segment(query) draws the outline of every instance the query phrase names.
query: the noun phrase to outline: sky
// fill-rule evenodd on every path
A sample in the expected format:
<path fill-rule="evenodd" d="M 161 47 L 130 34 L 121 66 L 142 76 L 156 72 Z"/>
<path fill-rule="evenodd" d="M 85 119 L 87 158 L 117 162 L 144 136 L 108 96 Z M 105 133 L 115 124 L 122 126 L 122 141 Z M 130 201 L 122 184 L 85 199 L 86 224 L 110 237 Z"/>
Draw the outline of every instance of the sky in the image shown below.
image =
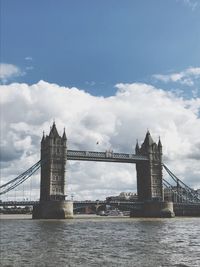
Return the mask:
<path fill-rule="evenodd" d="M 159 135 L 163 144 L 164 161 L 174 173 L 190 186 L 200 188 L 200 33 L 200 0 L 171 0 L 167 1 L 153 0 L 128 0 L 124 1 L 106 0 L 66 0 L 20 1 L 1 0 L 0 86 L 1 100 L 1 181 L 7 181 L 24 171 L 40 158 L 40 141 L 43 129 L 47 135 L 54 120 L 60 133 L 66 128 L 69 149 L 97 150 L 102 151 L 109 149 L 122 152 L 133 153 L 137 138 L 141 144 L 148 128 L 157 143 Z M 67 169 L 68 192 L 74 195 L 76 199 L 103 199 L 109 195 L 116 195 L 123 191 L 136 192 L 136 174 L 134 165 L 81 162 L 68 162 Z M 33 186 L 36 190 L 39 186 L 39 173 L 34 177 Z"/>

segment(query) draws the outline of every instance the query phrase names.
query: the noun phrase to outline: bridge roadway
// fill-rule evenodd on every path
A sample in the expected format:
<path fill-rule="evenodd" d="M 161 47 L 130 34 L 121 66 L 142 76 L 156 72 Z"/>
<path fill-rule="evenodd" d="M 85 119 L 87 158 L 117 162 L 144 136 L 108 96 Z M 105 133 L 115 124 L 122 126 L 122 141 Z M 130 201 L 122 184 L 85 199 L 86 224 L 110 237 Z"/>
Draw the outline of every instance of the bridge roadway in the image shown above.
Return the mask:
<path fill-rule="evenodd" d="M 129 211 L 133 208 L 135 207 L 136 209 L 140 208 L 143 203 L 142 202 L 132 201 L 98 201 L 100 200 L 92 201 L 87 200 L 85 201 L 74 201 L 74 211 L 77 210 L 88 207 L 93 207 L 97 208 L 101 206 L 108 205 L 112 206 L 113 207 L 118 208 L 125 211 L 125 210 Z M 176 216 L 195 216 L 200 217 L 200 203 L 174 203 L 174 211 Z M 6 207 L 25 206 L 32 206 L 40 202 L 38 201 L 3 201 L 5 202 L 0 201 L 0 206 Z"/>
<path fill-rule="evenodd" d="M 81 151 L 71 150 L 67 150 L 67 159 L 70 160 L 89 161 L 111 162 L 128 163 L 136 163 L 142 161 L 149 161 L 148 157 L 146 156 L 133 154 L 121 153 L 115 153 L 112 151 L 99 152 L 91 151 Z"/>
<path fill-rule="evenodd" d="M 99 200 L 93 201 L 85 200 L 87 201 L 73 201 L 74 206 L 84 207 L 88 205 L 104 205 L 108 204 L 113 205 L 133 205 L 139 202 L 127 201 L 103 201 Z M 32 206 L 39 203 L 39 201 L 1 201 L 0 204 L 0 206 Z"/>

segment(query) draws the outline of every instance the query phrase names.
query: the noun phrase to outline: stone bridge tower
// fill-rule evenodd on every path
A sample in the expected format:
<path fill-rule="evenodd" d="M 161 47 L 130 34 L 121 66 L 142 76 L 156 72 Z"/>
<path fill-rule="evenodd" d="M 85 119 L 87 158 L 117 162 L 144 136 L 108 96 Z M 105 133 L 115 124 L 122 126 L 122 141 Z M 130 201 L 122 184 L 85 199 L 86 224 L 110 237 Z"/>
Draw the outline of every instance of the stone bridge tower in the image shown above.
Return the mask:
<path fill-rule="evenodd" d="M 50 134 L 46 136 L 44 134 L 41 143 L 41 161 L 42 159 L 41 167 L 41 180 L 40 199 L 41 201 L 56 200 L 65 200 L 65 169 L 67 157 L 67 141 L 65 129 L 62 138 L 58 133 L 54 122 L 50 132 Z"/>
<path fill-rule="evenodd" d="M 40 196 L 40 201 L 38 205 L 34 206 L 33 213 L 33 219 L 50 219 L 61 218 L 59 219 L 69 218 L 73 217 L 73 202 L 65 200 L 65 177 L 67 157 L 67 140 L 66 135 L 64 130 L 62 137 L 57 132 L 55 121 L 51 129 L 49 135 L 45 136 L 44 133 L 41 142 L 41 173 Z"/>
<path fill-rule="evenodd" d="M 163 199 L 163 195 L 162 172 L 162 145 L 160 139 L 159 140 L 158 144 L 155 143 L 152 138 L 149 132 L 149 130 L 146 135 L 145 139 L 140 149 L 138 142 L 136 145 L 136 154 L 138 154 L 146 156 L 149 158 L 149 162 L 141 162 L 143 163 L 138 162 L 136 165 L 137 175 L 137 183 L 138 197 L 139 201 L 154 200 L 158 200 L 162 201 Z"/>
<path fill-rule="evenodd" d="M 138 200 L 142 204 L 141 208 L 138 213 L 133 211 L 133 216 L 152 217 L 174 217 L 173 207 L 173 203 L 164 201 L 163 185 L 162 162 L 162 144 L 159 138 L 158 145 L 154 142 L 148 130 L 145 139 L 143 143 L 140 148 L 137 142 L 136 146 L 135 151 L 137 155 L 143 155 L 148 157 L 149 161 L 139 162 L 136 163 L 137 179 L 137 184 Z"/>

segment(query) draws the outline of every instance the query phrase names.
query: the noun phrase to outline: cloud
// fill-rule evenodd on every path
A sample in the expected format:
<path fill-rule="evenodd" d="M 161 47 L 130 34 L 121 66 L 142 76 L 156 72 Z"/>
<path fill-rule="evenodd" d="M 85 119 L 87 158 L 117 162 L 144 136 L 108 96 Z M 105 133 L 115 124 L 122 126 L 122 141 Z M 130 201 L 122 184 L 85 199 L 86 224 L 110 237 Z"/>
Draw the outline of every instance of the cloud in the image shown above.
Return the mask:
<path fill-rule="evenodd" d="M 96 84 L 96 82 L 94 81 L 86 81 L 85 84 L 91 86 L 97 85 Z"/>
<path fill-rule="evenodd" d="M 191 67 L 179 72 L 178 72 L 167 74 L 157 74 L 153 75 L 153 78 L 157 80 L 161 81 L 165 83 L 174 82 L 172 83 L 177 83 L 191 87 L 196 85 L 196 82 L 200 83 L 200 67 Z M 194 90 L 198 90 L 197 88 Z"/>
<path fill-rule="evenodd" d="M 2 109 L 1 130 L 1 146 L 5 152 L 1 154 L 2 166 L 2 183 L 15 177 L 27 169 L 40 159 L 40 142 L 43 129 L 48 135 L 50 126 L 54 118 L 60 135 L 66 126 L 69 149 L 92 150 L 104 151 L 111 148 L 116 152 L 134 153 L 136 138 L 142 144 L 147 128 L 151 131 L 153 139 L 157 142 L 160 135 L 163 144 L 164 162 L 177 176 L 184 180 L 187 184 L 196 188 L 200 188 L 200 169 L 199 165 L 200 149 L 200 116 L 200 98 L 186 99 L 180 98 L 171 93 L 147 84 L 127 84 L 121 83 L 116 85 L 117 93 L 109 97 L 97 97 L 76 88 L 62 87 L 56 84 L 41 81 L 32 85 L 15 83 L 1 86 L 1 105 Z M 117 194 L 123 191 L 136 191 L 136 177 L 135 166 L 131 164 L 123 164 L 88 162 L 67 162 L 67 174 L 68 194 L 74 193 L 76 199 L 103 199 L 109 195 Z M 33 177 L 32 187 L 39 188 L 39 173 Z"/>
<path fill-rule="evenodd" d="M 3 84 L 6 83 L 7 83 L 7 81 L 15 77 L 23 76 L 26 73 L 24 72 L 18 67 L 16 65 L 4 63 L 0 63 L 0 80 Z"/>
<path fill-rule="evenodd" d="M 193 9 L 191 10 L 195 10 L 199 5 L 199 1 L 195 0 L 184 0 L 184 4 L 187 5 Z"/>
<path fill-rule="evenodd" d="M 24 60 L 31 61 L 34 59 L 32 57 L 28 56 L 24 58 L 26 59 Z"/>
<path fill-rule="evenodd" d="M 199 8 L 199 0 L 178 0 L 176 1 L 184 4 L 184 5 L 189 7 L 190 8 L 194 11 L 198 6 Z"/>

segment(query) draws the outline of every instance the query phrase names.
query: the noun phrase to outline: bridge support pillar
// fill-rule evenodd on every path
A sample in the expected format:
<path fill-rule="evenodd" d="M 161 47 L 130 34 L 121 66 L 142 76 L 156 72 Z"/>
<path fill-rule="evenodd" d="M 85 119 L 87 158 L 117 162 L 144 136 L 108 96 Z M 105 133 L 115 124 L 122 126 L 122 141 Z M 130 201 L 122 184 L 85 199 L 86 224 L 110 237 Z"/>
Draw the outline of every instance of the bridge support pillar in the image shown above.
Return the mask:
<path fill-rule="evenodd" d="M 33 207 L 33 219 L 69 219 L 73 218 L 73 203 L 72 201 L 68 201 L 62 200 L 64 201 L 42 201 L 38 204 Z"/>
<path fill-rule="evenodd" d="M 149 217 L 166 218 L 173 218 L 175 215 L 173 209 L 173 202 L 159 201 L 145 201 L 140 205 L 134 209 L 134 208 L 131 210 L 130 217 Z"/>
<path fill-rule="evenodd" d="M 173 204 L 172 202 L 160 201 L 159 202 L 153 201 L 145 202 L 144 203 L 144 213 L 145 217 L 163 217 L 170 218 L 175 216 L 173 209 Z"/>

